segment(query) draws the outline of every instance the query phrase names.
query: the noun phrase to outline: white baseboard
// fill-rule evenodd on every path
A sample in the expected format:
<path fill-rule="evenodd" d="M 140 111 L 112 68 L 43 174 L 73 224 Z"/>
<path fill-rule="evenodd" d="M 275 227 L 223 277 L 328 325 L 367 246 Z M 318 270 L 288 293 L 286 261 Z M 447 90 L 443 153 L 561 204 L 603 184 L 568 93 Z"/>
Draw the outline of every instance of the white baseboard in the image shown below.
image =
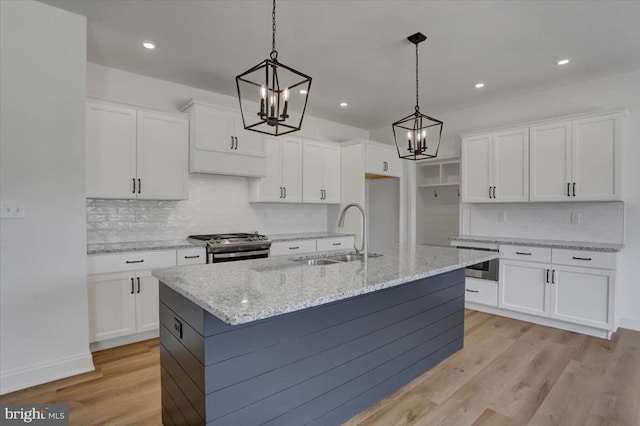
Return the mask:
<path fill-rule="evenodd" d="M 136 334 L 120 337 L 110 339 L 92 343 L 90 344 L 90 348 L 91 352 L 99 351 L 129 344 L 137 342 L 151 339 L 159 337 L 159 329 L 158 329 Z"/>
<path fill-rule="evenodd" d="M 619 327 L 620 326 L 622 328 L 629 329 L 637 331 L 640 331 L 640 319 L 632 318 L 621 318 Z"/>
<path fill-rule="evenodd" d="M 91 352 L 87 352 L 80 355 L 61 359 L 37 365 L 13 370 L 0 373 L 0 395 L 61 379 L 88 372 L 95 370 L 93 363 Z"/>

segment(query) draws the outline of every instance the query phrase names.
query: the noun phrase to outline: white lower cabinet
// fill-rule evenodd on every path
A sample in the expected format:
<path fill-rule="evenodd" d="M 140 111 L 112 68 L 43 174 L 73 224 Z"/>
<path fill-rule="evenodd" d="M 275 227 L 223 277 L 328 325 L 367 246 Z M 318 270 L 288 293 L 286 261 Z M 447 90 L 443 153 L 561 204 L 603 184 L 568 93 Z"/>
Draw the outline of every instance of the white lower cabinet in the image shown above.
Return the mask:
<path fill-rule="evenodd" d="M 270 256 L 274 256 L 291 255 L 340 250 L 346 250 L 353 249 L 355 236 L 351 235 L 337 237 L 312 239 L 283 241 L 277 241 L 272 243 L 270 250 Z"/>
<path fill-rule="evenodd" d="M 154 268 L 176 266 L 176 250 L 168 251 L 123 253 L 89 256 L 89 270 L 88 283 L 90 344 L 156 330 L 159 328 L 159 281 L 151 275 L 151 269 L 131 270 L 136 265 L 148 265 Z"/>
<path fill-rule="evenodd" d="M 465 280 L 465 301 L 489 306 L 498 307 L 498 282 L 494 281 L 467 277 Z"/>
<path fill-rule="evenodd" d="M 609 253 L 554 249 L 550 249 L 553 263 L 533 262 L 509 259 L 510 254 L 505 252 L 508 258 L 500 258 L 499 297 L 498 308 L 538 316 L 602 330 L 614 331 L 614 321 L 615 269 L 603 269 L 602 265 L 615 266 L 615 254 Z M 590 262 L 592 266 L 574 266 L 574 262 Z M 520 247 L 519 251 L 523 251 L 532 248 Z M 566 261 L 569 265 L 557 263 Z"/>

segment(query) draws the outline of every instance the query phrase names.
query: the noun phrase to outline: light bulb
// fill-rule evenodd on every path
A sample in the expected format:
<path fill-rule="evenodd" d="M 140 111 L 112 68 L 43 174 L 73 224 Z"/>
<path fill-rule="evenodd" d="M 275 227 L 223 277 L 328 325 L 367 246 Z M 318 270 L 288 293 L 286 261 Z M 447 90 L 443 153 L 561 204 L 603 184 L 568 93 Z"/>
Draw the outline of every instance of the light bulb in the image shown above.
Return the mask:
<path fill-rule="evenodd" d="M 283 96 L 285 102 L 286 101 L 289 99 L 289 92 L 288 88 L 285 88 L 283 92 Z"/>
<path fill-rule="evenodd" d="M 260 91 L 261 100 L 262 99 L 266 99 L 267 91 L 267 90 L 265 86 L 266 85 L 262 85 Z"/>
<path fill-rule="evenodd" d="M 424 129 L 422 132 L 422 138 L 423 140 L 426 139 L 427 133 L 426 129 L 425 131 Z"/>
<path fill-rule="evenodd" d="M 410 130 L 407 134 L 408 139 L 411 140 L 412 138 L 412 133 Z"/>

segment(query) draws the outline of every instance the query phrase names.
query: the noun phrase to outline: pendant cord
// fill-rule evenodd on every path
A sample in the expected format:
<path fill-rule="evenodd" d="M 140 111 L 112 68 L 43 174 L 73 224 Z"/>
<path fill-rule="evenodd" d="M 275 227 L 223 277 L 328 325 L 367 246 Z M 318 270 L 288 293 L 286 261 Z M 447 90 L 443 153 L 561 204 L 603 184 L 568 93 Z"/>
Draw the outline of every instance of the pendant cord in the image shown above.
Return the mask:
<path fill-rule="evenodd" d="M 273 0 L 272 19 L 272 50 L 270 54 L 271 59 L 275 62 L 277 62 L 277 59 L 278 53 L 276 49 L 276 0 Z"/>
<path fill-rule="evenodd" d="M 420 109 L 419 104 L 419 80 L 418 75 L 419 77 L 418 68 L 418 43 L 415 44 L 416 48 L 416 97 L 416 101 L 415 112 L 419 112 Z"/>

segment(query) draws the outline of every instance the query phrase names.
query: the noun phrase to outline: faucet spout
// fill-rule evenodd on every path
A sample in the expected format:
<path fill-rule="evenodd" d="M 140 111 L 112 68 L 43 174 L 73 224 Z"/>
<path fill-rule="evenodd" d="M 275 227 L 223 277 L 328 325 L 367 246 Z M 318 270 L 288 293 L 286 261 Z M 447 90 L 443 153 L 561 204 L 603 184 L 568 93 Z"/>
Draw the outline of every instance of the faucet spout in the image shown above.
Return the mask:
<path fill-rule="evenodd" d="M 356 207 L 361 213 L 362 217 L 362 238 L 361 247 L 359 250 L 354 243 L 354 248 L 357 254 L 362 254 L 362 260 L 366 262 L 368 258 L 367 239 L 368 241 L 367 235 L 366 214 L 364 208 L 360 204 L 356 203 L 350 203 L 344 207 L 340 215 L 338 223 L 338 228 L 343 228 L 346 214 L 347 210 L 352 207 Z"/>

